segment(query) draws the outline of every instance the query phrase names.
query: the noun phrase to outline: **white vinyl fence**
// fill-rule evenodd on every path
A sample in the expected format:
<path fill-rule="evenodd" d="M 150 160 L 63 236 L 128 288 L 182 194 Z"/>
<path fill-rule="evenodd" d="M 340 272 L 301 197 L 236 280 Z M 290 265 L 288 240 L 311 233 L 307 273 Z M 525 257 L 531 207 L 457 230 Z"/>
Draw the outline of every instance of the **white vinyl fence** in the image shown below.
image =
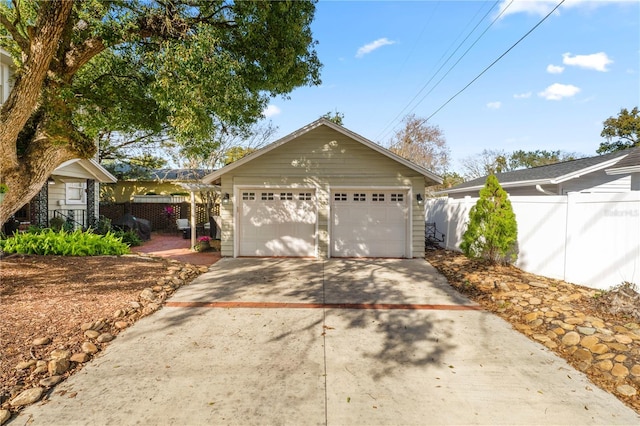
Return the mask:
<path fill-rule="evenodd" d="M 571 193 L 561 196 L 516 196 L 510 197 L 518 225 L 518 246 L 519 254 L 516 266 L 528 272 L 598 289 L 608 289 L 624 281 L 640 284 L 640 190 L 625 193 L 609 194 L 595 194 Z M 426 201 L 426 222 L 435 222 L 438 230 L 446 234 L 445 245 L 447 249 L 458 250 L 468 219 L 468 212 L 478 199 L 467 197 L 463 199 L 442 198 L 432 199 Z"/>

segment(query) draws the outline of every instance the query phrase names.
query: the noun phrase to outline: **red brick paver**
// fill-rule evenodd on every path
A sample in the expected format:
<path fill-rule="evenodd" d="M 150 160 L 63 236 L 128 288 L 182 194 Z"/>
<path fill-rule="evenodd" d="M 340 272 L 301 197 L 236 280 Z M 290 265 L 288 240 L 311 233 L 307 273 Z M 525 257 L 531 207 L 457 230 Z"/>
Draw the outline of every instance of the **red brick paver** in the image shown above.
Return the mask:
<path fill-rule="evenodd" d="M 161 257 L 171 258 L 185 263 L 189 263 L 197 265 L 212 265 L 220 259 L 220 253 L 211 251 L 203 252 L 195 252 L 190 249 L 191 240 L 182 238 L 181 234 L 166 234 L 152 233 L 150 241 L 144 242 L 142 246 L 132 248 L 132 252 L 137 252 L 149 254 Z"/>

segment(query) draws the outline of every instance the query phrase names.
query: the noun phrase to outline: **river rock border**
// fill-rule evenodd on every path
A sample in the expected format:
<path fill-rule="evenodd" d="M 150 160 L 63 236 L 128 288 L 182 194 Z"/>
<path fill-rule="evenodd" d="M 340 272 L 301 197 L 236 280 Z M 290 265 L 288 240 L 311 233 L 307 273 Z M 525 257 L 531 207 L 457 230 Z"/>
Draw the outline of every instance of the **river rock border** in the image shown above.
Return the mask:
<path fill-rule="evenodd" d="M 33 340 L 29 361 L 21 361 L 15 368 L 19 370 L 29 370 L 31 378 L 40 378 L 38 386 L 25 389 L 20 387 L 14 388 L 7 405 L 0 410 L 0 426 L 11 418 L 12 413 L 38 401 L 46 395 L 59 383 L 81 368 L 103 350 L 119 333 L 141 318 L 149 315 L 161 308 L 166 299 L 182 286 L 191 282 L 194 278 L 207 271 L 209 267 L 182 263 L 178 261 L 157 258 L 169 262 L 167 274 L 156 282 L 155 286 L 142 290 L 136 299 L 114 311 L 110 318 L 100 318 L 77 325 L 82 331 L 86 340 L 81 345 L 81 351 L 73 352 L 63 347 L 53 348 L 36 359 L 32 349 L 46 347 L 53 342 L 52 336 L 44 336 Z M 141 255 L 141 257 L 156 258 L 148 255 Z"/>
<path fill-rule="evenodd" d="M 495 268 L 464 258 L 462 254 L 452 253 L 442 250 L 427 256 L 427 260 L 446 277 L 451 285 L 477 302 L 484 308 L 499 315 L 522 333 L 553 351 L 590 378 L 593 382 L 616 396 L 640 413 L 640 322 L 632 316 L 610 315 L 603 311 L 594 316 L 593 309 L 582 309 L 586 306 L 592 306 L 601 298 L 605 296 L 606 292 L 507 268 Z"/>

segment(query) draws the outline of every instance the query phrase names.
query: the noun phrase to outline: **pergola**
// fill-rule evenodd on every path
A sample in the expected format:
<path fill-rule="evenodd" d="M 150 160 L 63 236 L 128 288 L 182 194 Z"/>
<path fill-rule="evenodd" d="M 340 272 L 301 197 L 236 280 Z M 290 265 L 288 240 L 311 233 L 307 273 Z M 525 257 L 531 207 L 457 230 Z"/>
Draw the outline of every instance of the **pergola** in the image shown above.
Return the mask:
<path fill-rule="evenodd" d="M 201 183 L 191 182 L 183 182 L 178 184 L 190 193 L 190 218 L 189 218 L 191 241 L 191 249 L 193 250 L 196 244 L 196 211 L 195 192 L 211 192 L 220 193 L 220 186 Z"/>

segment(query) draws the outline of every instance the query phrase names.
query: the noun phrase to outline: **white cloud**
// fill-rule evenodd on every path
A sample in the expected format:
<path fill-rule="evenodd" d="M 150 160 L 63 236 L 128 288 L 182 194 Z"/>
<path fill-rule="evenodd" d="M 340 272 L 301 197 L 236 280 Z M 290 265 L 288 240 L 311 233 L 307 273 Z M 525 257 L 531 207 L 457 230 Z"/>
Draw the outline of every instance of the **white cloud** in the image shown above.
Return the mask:
<path fill-rule="evenodd" d="M 500 109 L 501 105 L 501 103 L 500 101 L 496 101 L 494 102 L 490 102 L 485 105 L 490 109 Z"/>
<path fill-rule="evenodd" d="M 558 0 L 502 0 L 496 15 L 506 9 L 503 18 L 509 15 L 520 13 L 525 13 L 533 15 L 544 16 L 548 14 L 557 4 Z M 604 1 L 582 0 L 566 0 L 556 12 L 557 13 L 562 9 L 578 7 L 593 9 L 604 6 L 617 3 L 631 3 L 638 0 L 610 0 Z"/>
<path fill-rule="evenodd" d="M 606 66 L 614 62 L 607 55 L 604 51 L 587 55 L 578 55 L 572 56 L 571 53 L 567 53 L 563 54 L 563 62 L 565 65 L 576 66 L 583 68 L 596 70 L 602 72 L 607 72 L 608 70 Z"/>
<path fill-rule="evenodd" d="M 563 72 L 565 68 L 564 67 L 551 64 L 549 65 L 548 65 L 546 69 L 548 73 L 555 74 L 559 74 Z"/>
<path fill-rule="evenodd" d="M 531 97 L 532 93 L 533 92 L 525 92 L 527 93 L 515 94 L 512 96 L 516 99 L 526 99 Z"/>
<path fill-rule="evenodd" d="M 265 117 L 268 118 L 273 117 L 271 116 L 279 115 L 281 112 L 280 108 L 272 104 L 269 104 L 266 109 L 262 112 Z"/>
<path fill-rule="evenodd" d="M 581 89 L 573 85 L 567 85 L 556 83 L 548 87 L 543 91 L 538 93 L 538 96 L 545 98 L 547 100 L 560 100 L 564 98 L 575 96 Z"/>
<path fill-rule="evenodd" d="M 369 53 L 377 49 L 386 45 L 392 45 L 396 43 L 386 38 L 381 38 L 374 41 L 359 48 L 355 56 L 356 58 L 360 58 Z"/>

